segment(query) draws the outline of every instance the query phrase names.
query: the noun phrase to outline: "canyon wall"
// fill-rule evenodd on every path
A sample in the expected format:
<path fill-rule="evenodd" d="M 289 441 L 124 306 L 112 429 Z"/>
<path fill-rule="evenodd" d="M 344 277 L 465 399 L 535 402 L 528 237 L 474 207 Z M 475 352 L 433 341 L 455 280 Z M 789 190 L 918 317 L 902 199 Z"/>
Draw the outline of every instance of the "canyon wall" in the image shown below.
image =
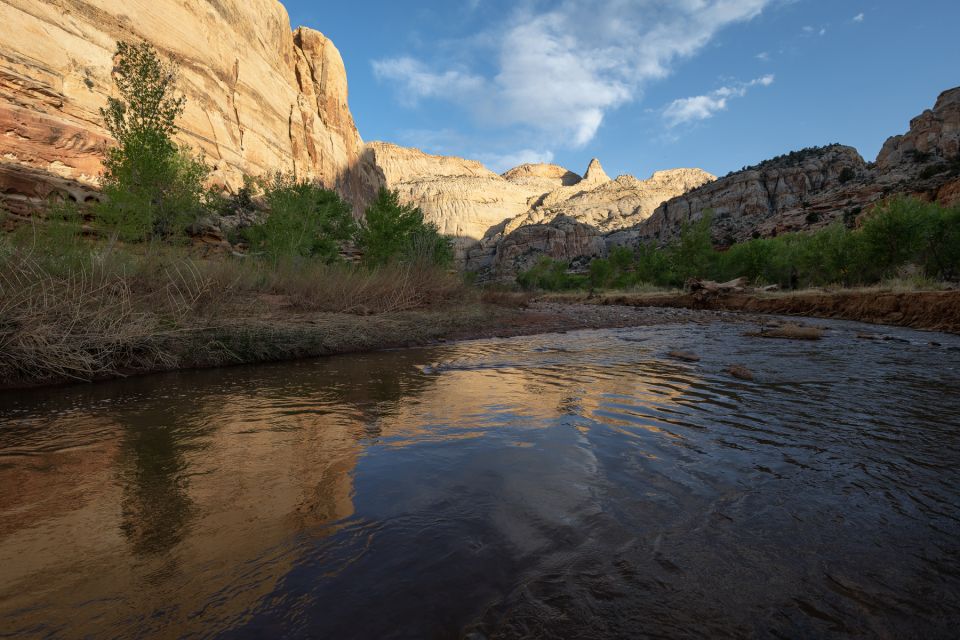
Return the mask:
<path fill-rule="evenodd" d="M 769 237 L 788 232 L 814 230 L 839 221 L 851 226 L 878 201 L 899 194 L 951 204 L 960 200 L 960 91 L 960 87 L 942 92 L 934 107 L 911 120 L 908 132 L 887 139 L 874 163 L 866 163 L 854 148 L 837 145 L 802 150 L 760 163 L 666 201 L 647 219 L 632 227 L 610 234 L 607 238 L 607 245 L 631 245 L 641 242 L 665 243 L 678 237 L 684 222 L 700 220 L 707 210 L 713 213 L 712 231 L 715 243 L 726 245 L 756 237 Z"/>
<path fill-rule="evenodd" d="M 146 40 L 180 68 L 179 88 L 188 98 L 178 140 L 203 153 L 217 182 L 236 187 L 244 174 L 259 175 L 280 170 L 315 179 L 353 199 L 363 193 L 364 183 L 351 171 L 363 147 L 348 106 L 347 80 L 343 62 L 332 42 L 319 32 L 304 28 L 292 31 L 286 9 L 275 0 L 0 0 L 0 136 L 0 194 L 11 204 L 41 200 L 55 192 L 78 200 L 92 197 L 100 173 L 103 151 L 110 141 L 99 113 L 113 89 L 111 77 L 113 54 L 118 40 Z"/>

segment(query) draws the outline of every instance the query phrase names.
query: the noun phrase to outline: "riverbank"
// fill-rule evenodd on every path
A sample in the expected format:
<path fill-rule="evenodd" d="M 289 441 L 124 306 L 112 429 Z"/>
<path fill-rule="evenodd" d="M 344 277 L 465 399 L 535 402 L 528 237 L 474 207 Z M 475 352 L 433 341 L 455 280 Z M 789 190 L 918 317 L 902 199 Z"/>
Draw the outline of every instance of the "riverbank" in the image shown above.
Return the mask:
<path fill-rule="evenodd" d="M 221 367 L 427 345 L 451 341 L 565 332 L 575 330 L 677 324 L 703 324 L 720 321 L 762 325 L 762 316 L 769 314 L 851 320 L 960 334 L 960 291 L 897 292 L 866 289 L 817 292 L 732 294 L 703 299 L 682 292 L 578 294 L 550 294 L 534 299 L 518 294 L 492 296 L 495 302 L 485 301 L 486 295 L 462 299 L 457 303 L 403 311 L 372 314 L 305 311 L 285 296 L 263 296 L 246 306 L 241 313 L 194 327 L 148 333 L 126 343 L 118 366 L 88 371 L 48 370 L 42 375 L 7 375 L 0 379 L 0 390 L 94 381 L 167 371 Z"/>
<path fill-rule="evenodd" d="M 549 294 L 543 299 L 560 303 L 705 310 L 743 312 L 846 320 L 960 334 L 960 291 L 900 291 L 876 287 L 872 288 L 829 290 L 810 290 L 791 292 L 747 292 L 706 296 L 682 292 L 627 293 L 622 292 Z"/>
<path fill-rule="evenodd" d="M 26 371 L 0 378 L 0 390 L 93 381 L 174 370 L 208 368 L 281 361 L 330 355 L 419 346 L 457 340 L 518 336 L 584 329 L 612 328 L 673 323 L 700 323 L 715 321 L 720 316 L 681 309 L 663 309 L 632 306 L 530 302 L 521 298 L 515 302 L 486 303 L 481 300 L 464 300 L 457 304 L 404 311 L 362 315 L 349 313 L 303 312 L 282 296 L 264 296 L 241 316 L 211 321 L 203 326 L 144 334 L 124 345 L 125 354 L 117 366 L 90 371 L 49 369 L 40 376 Z"/>

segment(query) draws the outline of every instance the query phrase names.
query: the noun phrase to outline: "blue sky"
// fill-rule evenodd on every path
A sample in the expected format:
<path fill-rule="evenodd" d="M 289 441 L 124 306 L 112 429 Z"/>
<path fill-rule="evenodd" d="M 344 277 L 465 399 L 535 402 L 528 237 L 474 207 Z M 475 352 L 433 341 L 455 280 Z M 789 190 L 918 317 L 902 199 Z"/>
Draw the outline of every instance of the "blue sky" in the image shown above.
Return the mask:
<path fill-rule="evenodd" d="M 873 160 L 886 137 L 906 131 L 910 118 L 931 106 L 940 91 L 960 84 L 960 0 L 411 0 L 330 3 L 319 0 L 285 0 L 293 24 L 313 27 L 331 37 L 343 56 L 348 74 L 351 108 L 364 140 L 385 140 L 431 152 L 479 159 L 498 172 L 525 161 L 552 161 L 581 173 L 592 156 L 599 158 L 610 175 L 629 173 L 642 178 L 659 169 L 697 166 L 718 175 L 797 148 L 839 142 L 856 147 L 867 160 Z"/>

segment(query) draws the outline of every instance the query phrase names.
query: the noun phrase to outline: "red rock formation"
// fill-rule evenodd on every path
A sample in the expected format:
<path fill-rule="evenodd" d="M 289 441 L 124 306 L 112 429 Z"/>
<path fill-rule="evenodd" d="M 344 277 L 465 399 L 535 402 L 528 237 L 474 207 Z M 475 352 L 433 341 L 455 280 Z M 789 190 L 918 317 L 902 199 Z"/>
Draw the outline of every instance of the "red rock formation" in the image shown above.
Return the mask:
<path fill-rule="evenodd" d="M 16 203 L 48 196 L 52 191 L 74 197 L 72 185 L 96 186 L 104 149 L 110 141 L 98 111 L 112 90 L 112 57 L 117 40 L 146 40 L 180 67 L 179 88 L 188 98 L 178 139 L 204 155 L 217 182 L 238 186 L 244 173 L 254 175 L 283 170 L 319 180 L 350 197 L 362 189 L 352 171 L 363 147 L 348 107 L 346 74 L 341 57 L 331 41 L 321 34 L 303 27 L 292 33 L 285 8 L 274 0 L 220 0 L 214 3 L 179 0 L 0 0 L 0 135 L 0 194 Z"/>

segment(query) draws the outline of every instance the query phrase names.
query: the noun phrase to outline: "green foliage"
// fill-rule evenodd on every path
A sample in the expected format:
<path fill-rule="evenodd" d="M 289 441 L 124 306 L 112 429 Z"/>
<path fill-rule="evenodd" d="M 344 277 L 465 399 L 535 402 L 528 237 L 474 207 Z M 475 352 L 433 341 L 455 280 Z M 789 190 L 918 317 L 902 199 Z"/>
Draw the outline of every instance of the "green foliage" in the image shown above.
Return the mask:
<path fill-rule="evenodd" d="M 600 258 L 592 260 L 589 266 L 588 281 L 591 287 L 596 288 L 608 288 L 612 285 L 615 274 L 615 269 L 609 260 Z"/>
<path fill-rule="evenodd" d="M 711 236 L 712 212 L 707 211 L 699 221 L 683 223 L 680 240 L 668 249 L 668 256 L 672 274 L 664 284 L 681 284 L 691 277 L 701 277 L 705 273 L 710 273 L 714 268 L 717 256 L 712 244 Z"/>
<path fill-rule="evenodd" d="M 518 284 L 525 290 L 542 290 L 555 291 L 573 289 L 586 285 L 590 279 L 566 273 L 569 266 L 566 262 L 554 260 L 546 256 L 541 256 L 537 263 L 530 269 L 519 274 L 517 278 Z"/>
<path fill-rule="evenodd" d="M 723 281 L 743 276 L 758 285 L 775 284 L 788 288 L 835 285 L 853 286 L 873 284 L 914 271 L 914 282 L 960 279 L 960 206 L 946 207 L 909 198 L 898 198 L 878 206 L 865 221 L 861 230 L 852 231 L 843 223 L 833 224 L 812 234 L 792 233 L 773 238 L 757 238 L 733 245 L 726 251 L 717 251 L 711 246 L 709 218 L 685 226 L 678 240 L 664 248 L 641 244 L 635 253 L 623 248 L 615 249 L 608 258 L 595 260 L 590 265 L 588 285 L 599 288 L 619 288 L 648 284 L 663 286 L 682 286 L 687 278 L 694 277 Z M 571 288 L 571 283 L 560 278 L 563 271 L 547 259 L 518 279 L 522 285 L 547 289 Z"/>
<path fill-rule="evenodd" d="M 103 180 L 104 202 L 98 207 L 97 218 L 107 227 L 125 239 L 133 241 L 171 237 L 181 233 L 206 210 L 206 194 L 203 184 L 209 171 L 201 159 L 194 158 L 187 149 L 176 145 L 173 140 L 177 119 L 184 110 L 186 98 L 175 94 L 177 68 L 162 61 L 153 47 L 146 43 L 133 44 L 120 41 L 115 56 L 114 81 L 120 98 L 109 97 L 107 107 L 100 110 L 105 126 L 118 143 L 106 153 Z"/>
<path fill-rule="evenodd" d="M 66 273 L 84 262 L 90 253 L 90 247 L 83 237 L 82 230 L 84 219 L 80 205 L 72 201 L 51 203 L 40 216 L 31 218 L 31 223 L 18 226 L 9 234 L 0 234 L 0 236 L 8 235 L 7 239 L 12 246 L 30 250 L 30 254 L 37 257 L 50 272 L 58 274 Z"/>
<path fill-rule="evenodd" d="M 365 220 L 361 223 L 357 237 L 358 246 L 364 251 L 364 262 L 369 265 L 383 265 L 393 261 L 430 263 L 446 267 L 453 262 L 453 251 L 450 241 L 441 234 L 433 223 L 425 223 L 420 209 L 415 206 L 400 204 L 398 192 L 381 188 L 376 199 L 365 211 Z"/>
<path fill-rule="evenodd" d="M 944 162 L 927 165 L 919 174 L 919 178 L 925 180 L 950 170 L 950 165 Z"/>
<path fill-rule="evenodd" d="M 264 198 L 269 209 L 269 214 L 264 222 L 247 229 L 245 235 L 254 250 L 262 253 L 275 262 L 284 259 L 302 257 L 313 257 L 329 263 L 338 260 L 340 246 L 352 237 L 356 228 L 350 206 L 335 193 L 308 181 L 300 181 L 291 176 L 278 173 L 271 182 L 264 185 Z"/>

